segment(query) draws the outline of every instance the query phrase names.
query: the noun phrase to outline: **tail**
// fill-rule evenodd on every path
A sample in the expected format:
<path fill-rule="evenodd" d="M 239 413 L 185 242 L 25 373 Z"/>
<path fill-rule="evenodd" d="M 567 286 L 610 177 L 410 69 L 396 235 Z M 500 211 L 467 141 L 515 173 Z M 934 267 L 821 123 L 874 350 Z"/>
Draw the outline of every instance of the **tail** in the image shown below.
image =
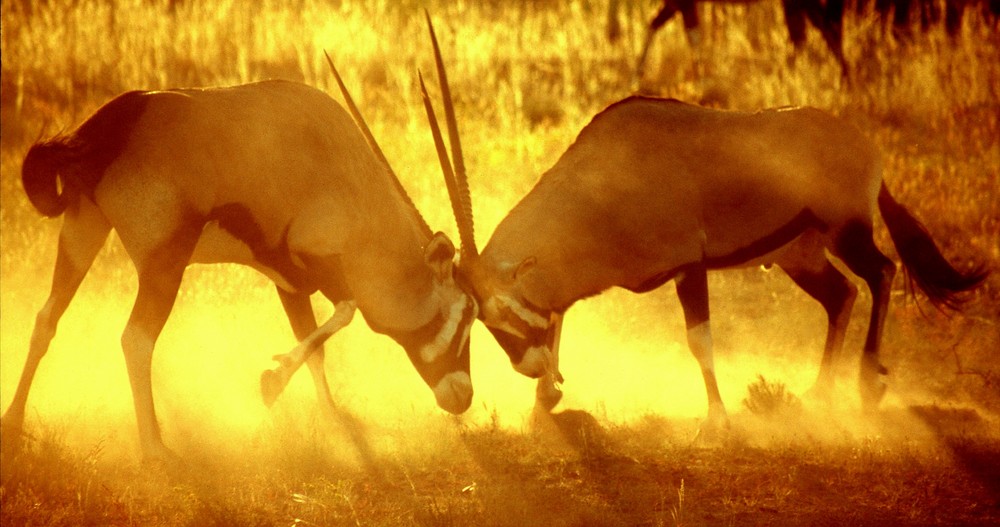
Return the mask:
<path fill-rule="evenodd" d="M 22 180 L 27 196 L 34 207 L 43 215 L 53 217 L 60 215 L 72 201 L 79 198 L 81 194 L 93 197 L 93 193 L 108 166 L 114 162 L 127 146 L 129 138 L 144 112 L 149 99 L 144 92 L 132 91 L 123 94 L 113 99 L 100 108 L 74 131 L 46 141 L 35 143 L 29 150 L 22 166 Z"/>
<path fill-rule="evenodd" d="M 29 149 L 22 166 L 22 182 L 29 201 L 43 216 L 52 217 L 60 215 L 66 209 L 68 202 L 68 197 L 64 191 L 60 191 L 58 179 L 66 164 L 64 155 L 67 148 L 59 138 L 49 141 L 36 143 Z M 65 179 L 62 186 L 65 190 Z"/>
<path fill-rule="evenodd" d="M 937 308 L 960 309 L 962 300 L 958 294 L 978 287 L 988 275 L 988 271 L 980 267 L 965 273 L 958 271 L 944 258 L 925 227 L 903 206 L 893 198 L 883 182 L 878 195 L 878 206 L 911 284 L 915 283 Z"/>

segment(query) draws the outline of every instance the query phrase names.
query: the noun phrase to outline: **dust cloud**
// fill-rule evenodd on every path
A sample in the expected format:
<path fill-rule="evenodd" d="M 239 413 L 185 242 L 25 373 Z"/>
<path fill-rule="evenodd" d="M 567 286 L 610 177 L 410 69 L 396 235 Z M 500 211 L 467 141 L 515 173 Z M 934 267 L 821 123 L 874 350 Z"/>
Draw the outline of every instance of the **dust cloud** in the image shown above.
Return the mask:
<path fill-rule="evenodd" d="M 301 368 L 272 409 L 262 405 L 258 385 L 260 372 L 274 366 L 270 356 L 290 350 L 295 341 L 271 283 L 251 270 L 235 266 L 190 267 L 171 317 L 157 345 L 153 367 L 154 396 L 166 443 L 182 450 L 229 450 L 292 429 L 311 429 L 320 418 L 309 369 Z M 670 284 L 651 294 L 635 295 L 617 290 L 580 302 L 567 313 L 559 362 L 565 379 L 562 409 L 584 410 L 606 424 L 625 426 L 651 416 L 676 420 L 694 430 L 707 412 L 704 384 L 697 363 L 687 350 L 682 315 Z M 801 397 L 815 380 L 825 335 L 825 316 L 819 306 L 798 292 L 782 274 L 751 270 L 711 275 L 716 366 L 720 389 L 734 423 L 752 434 L 774 438 L 784 422 L 793 434 L 807 427 L 813 436 L 826 432 L 827 441 L 870 432 L 859 415 L 854 374 L 863 321 L 855 320 L 846 346 L 837 396 L 819 406 L 805 399 L 806 418 L 762 421 L 749 416 L 742 403 L 749 385 L 761 375 Z M 333 397 L 352 421 L 316 431 L 344 444 L 343 459 L 357 458 L 349 446 L 360 429 L 372 443 L 392 449 L 392 437 L 414 432 L 422 436 L 444 427 L 490 424 L 517 430 L 529 429 L 535 382 L 517 374 L 484 327 L 477 323 L 472 332 L 472 374 L 476 394 L 471 409 L 461 417 L 451 417 L 435 407 L 433 395 L 416 374 L 402 349 L 388 338 L 374 334 L 359 317 L 327 343 L 327 372 Z M 106 450 L 138 455 L 132 400 L 119 340 L 135 294 L 135 278 L 126 259 L 105 254 L 98 259 L 96 276 L 88 277 L 60 324 L 57 335 L 35 378 L 28 404 L 27 426 L 52 427 L 68 444 L 103 444 Z M 10 404 L 25 358 L 36 311 L 43 303 L 49 286 L 47 269 L 35 269 L 5 275 L 2 291 L 0 397 L 4 410 Z M 320 298 L 313 302 L 320 321 L 332 314 L 332 308 Z M 859 300 L 856 316 L 865 317 L 868 308 Z M 887 405 L 906 404 L 890 396 Z"/>

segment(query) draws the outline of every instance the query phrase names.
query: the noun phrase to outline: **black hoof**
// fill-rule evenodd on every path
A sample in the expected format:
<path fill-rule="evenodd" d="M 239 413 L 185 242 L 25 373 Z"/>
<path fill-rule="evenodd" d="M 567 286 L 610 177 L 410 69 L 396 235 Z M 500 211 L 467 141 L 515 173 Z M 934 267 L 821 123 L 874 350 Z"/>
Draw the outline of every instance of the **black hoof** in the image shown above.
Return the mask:
<path fill-rule="evenodd" d="M 536 408 L 547 412 L 551 412 L 556 407 L 563 397 L 563 392 L 554 384 L 549 384 L 542 382 L 536 387 Z"/>
<path fill-rule="evenodd" d="M 878 362 L 863 360 L 860 374 L 859 385 L 863 409 L 867 412 L 875 411 L 878 407 L 887 389 L 887 385 L 883 382 L 882 377 L 888 374 L 887 368 Z"/>
<path fill-rule="evenodd" d="M 727 415 L 723 414 L 711 414 L 700 426 L 697 433 L 692 441 L 692 446 L 699 447 L 713 447 L 723 445 L 730 436 L 731 428 L 730 423 Z"/>

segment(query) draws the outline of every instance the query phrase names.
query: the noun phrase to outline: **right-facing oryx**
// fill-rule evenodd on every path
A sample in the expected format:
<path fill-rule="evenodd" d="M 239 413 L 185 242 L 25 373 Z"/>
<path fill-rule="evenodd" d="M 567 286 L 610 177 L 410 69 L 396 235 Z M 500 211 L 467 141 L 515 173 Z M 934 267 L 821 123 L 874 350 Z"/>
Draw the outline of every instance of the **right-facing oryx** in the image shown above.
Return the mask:
<path fill-rule="evenodd" d="M 828 259 L 831 254 L 867 283 L 874 300 L 860 370 L 862 404 L 875 407 L 886 389 L 880 377 L 887 373 L 877 357 L 896 266 L 873 242 L 873 217 L 877 205 L 908 274 L 935 304 L 957 306 L 957 293 L 975 288 L 987 276 L 984 271 L 959 272 L 946 261 L 922 225 L 892 197 L 882 178 L 879 153 L 869 140 L 850 124 L 815 108 L 784 108 L 749 113 L 708 109 L 673 100 L 633 96 L 611 105 L 595 116 L 561 157 L 500 223 L 481 255 L 464 242 L 460 268 L 462 279 L 469 281 L 480 304 L 480 315 L 520 373 L 539 378 L 538 402 L 549 410 L 559 401 L 558 344 L 563 313 L 575 302 L 616 286 L 642 294 L 673 280 L 685 315 L 688 345 L 701 366 L 708 397 L 709 425 L 725 424 L 727 417 L 714 372 L 706 274 L 710 270 L 775 263 L 825 308 L 830 324 L 816 388 L 826 391 L 833 382 L 832 362 L 841 347 L 857 290 Z M 459 179 L 453 199 L 462 230 L 473 231 L 467 190 Z"/>
<path fill-rule="evenodd" d="M 21 433 L 31 383 L 60 320 L 111 229 L 115 230 L 138 272 L 138 295 L 121 340 L 132 389 L 142 454 L 147 458 L 173 457 L 163 443 L 153 404 L 151 365 L 155 343 L 171 311 L 186 267 L 191 263 L 235 262 L 255 267 L 273 280 L 300 344 L 292 352 L 276 357 L 282 364 L 261 378 L 265 401 L 272 401 L 301 363 L 308 362 L 322 404 L 333 409 L 323 363 L 323 342 L 361 312 L 371 329 L 390 336 L 401 345 L 443 409 L 458 414 L 469 408 L 473 392 L 469 371 L 469 329 L 477 315 L 477 303 L 453 278 L 455 247 L 445 235 L 431 230 L 400 184 L 337 75 L 352 117 L 324 92 L 297 82 L 267 81 L 231 87 L 128 92 L 108 102 L 73 131 L 32 145 L 23 163 L 22 179 L 29 201 L 45 217 L 63 216 L 51 293 L 37 317 L 21 379 L 3 420 L 5 448 Z M 309 298 L 317 290 L 334 303 L 335 313 L 318 328 Z"/>

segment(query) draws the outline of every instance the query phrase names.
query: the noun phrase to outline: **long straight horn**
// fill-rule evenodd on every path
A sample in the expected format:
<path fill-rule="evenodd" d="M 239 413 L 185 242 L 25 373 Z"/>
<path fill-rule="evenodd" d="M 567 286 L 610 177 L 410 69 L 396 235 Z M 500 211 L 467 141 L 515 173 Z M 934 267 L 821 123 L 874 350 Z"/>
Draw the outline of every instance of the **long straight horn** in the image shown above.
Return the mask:
<path fill-rule="evenodd" d="M 460 200 L 456 199 L 459 193 L 453 168 L 448 152 L 445 146 L 439 125 L 421 73 L 418 69 L 418 75 L 423 102 L 429 123 L 448 192 L 451 198 L 452 208 L 457 220 L 460 232 L 463 260 L 466 255 L 465 252 L 467 247 L 471 247 L 474 252 L 474 238 L 471 245 L 467 245 L 460 217 L 464 214 Z"/>
<path fill-rule="evenodd" d="M 425 9 L 425 14 L 434 51 L 437 70 L 444 107 L 454 166 L 454 172 L 445 167 L 448 153 L 441 154 L 444 148 L 439 129 L 435 139 L 449 191 L 459 230 L 461 245 L 461 253 L 464 259 L 478 256 L 474 233 L 474 225 L 470 192 L 451 94 L 440 50 L 429 13 Z M 432 121 L 432 131 L 439 128 L 421 79 L 421 83 L 426 107 L 428 111 L 428 119 Z"/>
<path fill-rule="evenodd" d="M 328 53 L 324 49 L 324 54 L 344 98 L 349 111 L 364 137 L 370 148 L 388 172 L 396 188 L 409 206 L 413 209 L 420 221 L 422 230 L 428 239 L 433 236 L 433 232 L 407 193 L 388 161 L 346 87 L 340 75 Z"/>

